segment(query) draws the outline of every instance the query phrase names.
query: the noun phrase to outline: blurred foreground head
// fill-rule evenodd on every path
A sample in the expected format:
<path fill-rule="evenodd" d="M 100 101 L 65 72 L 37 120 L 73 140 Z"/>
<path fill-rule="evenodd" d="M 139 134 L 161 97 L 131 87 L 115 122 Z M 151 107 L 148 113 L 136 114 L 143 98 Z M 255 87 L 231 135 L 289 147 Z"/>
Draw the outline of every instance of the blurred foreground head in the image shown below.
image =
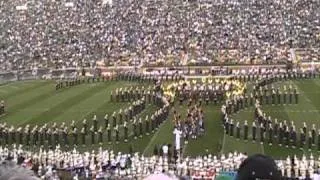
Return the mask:
<path fill-rule="evenodd" d="M 276 165 L 275 161 L 271 158 L 267 156 L 261 154 L 257 154 L 252 156 L 251 156 L 244 160 L 241 164 L 238 170 L 237 180 L 262 180 L 260 179 L 267 180 L 280 180 L 281 178 L 281 174 Z"/>
<path fill-rule="evenodd" d="M 26 169 L 22 167 L 18 166 L 13 162 L 7 161 L 3 161 L 0 165 L 0 180 L 40 180 L 34 175 L 33 171 Z"/>

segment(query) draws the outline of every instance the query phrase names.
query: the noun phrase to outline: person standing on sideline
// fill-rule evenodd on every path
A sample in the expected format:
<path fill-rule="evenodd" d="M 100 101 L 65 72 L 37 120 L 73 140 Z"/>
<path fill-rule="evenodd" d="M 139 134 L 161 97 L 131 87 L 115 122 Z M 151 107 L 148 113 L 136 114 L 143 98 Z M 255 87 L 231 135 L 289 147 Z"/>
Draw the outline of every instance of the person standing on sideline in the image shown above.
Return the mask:
<path fill-rule="evenodd" d="M 182 131 L 180 129 L 176 128 L 175 128 L 173 132 L 173 133 L 175 136 L 175 147 L 178 153 L 179 154 L 181 147 L 181 141 Z"/>
<path fill-rule="evenodd" d="M 169 148 L 167 144 L 164 144 L 162 147 L 163 156 L 167 158 L 168 156 L 168 154 Z"/>

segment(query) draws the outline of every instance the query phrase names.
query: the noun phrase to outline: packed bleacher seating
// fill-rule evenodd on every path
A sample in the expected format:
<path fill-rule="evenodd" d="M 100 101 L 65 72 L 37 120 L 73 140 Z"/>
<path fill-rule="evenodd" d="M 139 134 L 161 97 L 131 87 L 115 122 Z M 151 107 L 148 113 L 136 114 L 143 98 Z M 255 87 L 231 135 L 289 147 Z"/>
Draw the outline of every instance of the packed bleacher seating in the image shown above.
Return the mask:
<path fill-rule="evenodd" d="M 16 0 L 18 1 L 2 2 L 0 12 L 1 18 L 0 70 L 4 71 L 20 69 L 30 69 L 34 67 L 51 67 L 55 68 L 70 67 L 94 67 L 98 62 L 102 61 L 109 65 L 119 64 L 128 65 L 146 64 L 151 65 L 164 65 L 170 63 L 182 65 L 185 61 L 195 64 L 245 64 L 256 63 L 260 64 L 277 63 L 284 63 L 289 59 L 289 48 L 299 48 L 307 59 L 320 60 L 318 50 L 320 42 L 320 15 L 318 9 L 320 2 L 316 0 L 279 1 L 275 0 L 258 1 L 254 0 L 244 1 L 235 0 L 227 1 L 216 0 L 212 1 L 191 1 L 181 0 L 173 1 L 125 0 L 95 1 L 89 2 L 81 0 L 64 1 L 32 1 Z"/>

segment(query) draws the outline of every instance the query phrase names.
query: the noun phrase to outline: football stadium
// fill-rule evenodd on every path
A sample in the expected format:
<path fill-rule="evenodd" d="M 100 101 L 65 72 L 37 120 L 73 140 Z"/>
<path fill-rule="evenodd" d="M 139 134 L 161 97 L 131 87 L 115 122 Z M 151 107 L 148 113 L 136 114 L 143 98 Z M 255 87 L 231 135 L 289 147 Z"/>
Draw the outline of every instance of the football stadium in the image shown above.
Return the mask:
<path fill-rule="evenodd" d="M 0 179 L 46 179 L 50 180 L 103 179 L 265 179 L 320 179 L 320 51 L 320 1 L 314 0 L 279 1 L 273 0 L 260 1 L 180 0 L 173 1 L 151 0 L 106 0 L 92 1 L 70 0 L 56 1 L 52 0 L 32 1 L 19 0 L 1 3 L 0 10 L 1 35 L 0 52 Z"/>

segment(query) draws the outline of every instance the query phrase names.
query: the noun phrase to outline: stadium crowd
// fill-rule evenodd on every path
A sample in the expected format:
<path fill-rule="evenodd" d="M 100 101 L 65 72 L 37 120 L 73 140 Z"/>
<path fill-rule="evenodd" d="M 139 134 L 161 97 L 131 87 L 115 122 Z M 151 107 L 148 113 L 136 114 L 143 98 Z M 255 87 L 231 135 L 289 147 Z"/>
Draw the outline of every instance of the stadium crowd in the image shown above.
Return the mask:
<path fill-rule="evenodd" d="M 192 60 L 199 64 L 209 64 L 213 62 L 228 63 L 278 63 L 287 61 L 290 47 L 305 49 L 312 49 L 309 60 L 314 56 L 319 59 L 319 36 L 320 16 L 318 7 L 320 2 L 316 0 L 297 0 L 293 2 L 289 0 L 280 1 L 272 0 L 258 1 L 254 0 L 244 1 L 235 0 L 229 1 L 188 1 L 184 0 L 170 1 L 140 1 L 136 0 L 88 1 L 77 0 L 69 1 L 28 1 L 19 0 L 6 3 L 2 2 L 0 12 L 1 39 L 0 50 L 0 70 L 30 69 L 34 67 L 54 67 L 58 68 L 67 67 L 95 66 L 99 60 L 106 61 L 109 65 L 117 64 L 122 61 L 129 61 L 128 65 L 147 64 L 152 65 L 159 61 L 166 65 L 171 58 L 179 64 L 186 60 Z"/>

